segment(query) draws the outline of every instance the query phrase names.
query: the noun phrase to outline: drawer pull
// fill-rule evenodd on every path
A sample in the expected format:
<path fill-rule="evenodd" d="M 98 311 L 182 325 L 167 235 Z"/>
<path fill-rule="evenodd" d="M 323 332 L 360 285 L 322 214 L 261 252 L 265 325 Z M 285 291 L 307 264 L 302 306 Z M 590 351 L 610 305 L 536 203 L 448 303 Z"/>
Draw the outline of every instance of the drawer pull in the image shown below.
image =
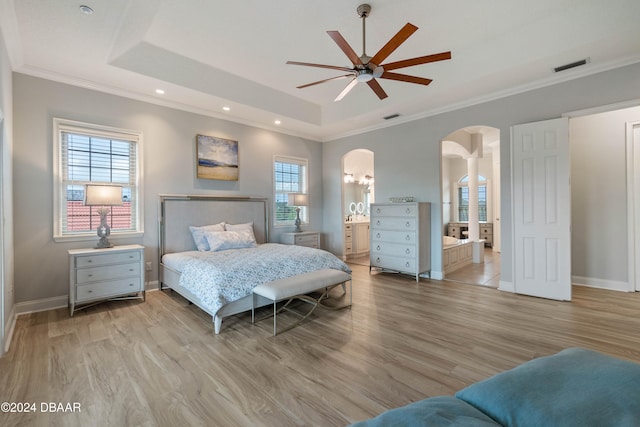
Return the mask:
<path fill-rule="evenodd" d="M 132 287 L 135 285 L 132 283 L 130 283 L 129 286 Z"/>
<path fill-rule="evenodd" d="M 376 260 L 376 262 L 378 262 L 379 264 L 380 260 L 380 259 L 379 256 Z"/>
<path fill-rule="evenodd" d="M 380 251 L 381 247 L 380 249 L 380 244 L 379 246 L 378 244 L 376 249 L 379 251 Z"/>
<path fill-rule="evenodd" d="M 88 293 L 92 293 L 93 291 L 92 290 L 88 290 Z"/>
<path fill-rule="evenodd" d="M 381 236 L 380 233 L 377 233 L 376 236 L 378 238 L 382 237 Z"/>
<path fill-rule="evenodd" d="M 88 274 L 88 277 L 93 277 L 93 274 Z"/>
<path fill-rule="evenodd" d="M 132 272 L 135 270 L 132 268 L 130 268 L 129 271 Z"/>
<path fill-rule="evenodd" d="M 406 235 L 406 236 L 405 240 L 410 241 L 411 239 L 410 240 L 410 235 Z"/>
<path fill-rule="evenodd" d="M 410 208 L 407 208 L 406 211 L 407 214 L 410 214 L 411 212 Z"/>
<path fill-rule="evenodd" d="M 380 221 L 378 220 L 377 219 L 376 225 L 380 225 Z"/>
<path fill-rule="evenodd" d="M 407 221 L 405 225 L 408 229 L 411 225 L 409 221 Z"/>
<path fill-rule="evenodd" d="M 133 255 L 130 255 L 129 258 L 132 259 L 134 258 Z"/>
<path fill-rule="evenodd" d="M 410 254 L 410 250 L 408 247 L 405 251 L 406 254 Z"/>
<path fill-rule="evenodd" d="M 380 208 L 377 208 L 376 210 L 376 214 L 377 212 L 378 214 L 381 212 Z"/>
<path fill-rule="evenodd" d="M 92 260 L 90 259 L 86 261 L 89 263 L 92 263 Z"/>
<path fill-rule="evenodd" d="M 408 269 L 410 267 L 410 263 L 408 262 L 407 261 L 405 265 Z"/>

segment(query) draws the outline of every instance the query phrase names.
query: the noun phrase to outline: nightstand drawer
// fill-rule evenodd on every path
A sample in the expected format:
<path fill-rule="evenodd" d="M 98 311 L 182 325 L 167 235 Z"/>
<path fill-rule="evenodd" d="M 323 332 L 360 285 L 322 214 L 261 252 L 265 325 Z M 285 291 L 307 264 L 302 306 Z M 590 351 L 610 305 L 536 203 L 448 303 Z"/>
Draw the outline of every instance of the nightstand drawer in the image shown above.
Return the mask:
<path fill-rule="evenodd" d="M 140 277 L 141 274 L 140 263 L 127 263 L 129 264 L 124 264 L 78 269 L 76 273 L 76 283 L 79 284 L 129 277 Z"/>
<path fill-rule="evenodd" d="M 97 283 L 86 285 L 77 286 L 76 297 L 78 302 L 125 294 L 141 292 L 141 282 L 139 278 L 129 278 L 125 279 L 120 279 L 102 283 Z"/>
<path fill-rule="evenodd" d="M 99 266 L 100 265 L 117 264 L 127 262 L 140 261 L 140 251 L 129 251 L 131 252 L 126 252 L 107 254 L 100 254 L 85 256 L 78 256 L 76 259 L 76 267 L 80 268 L 85 267 Z"/>

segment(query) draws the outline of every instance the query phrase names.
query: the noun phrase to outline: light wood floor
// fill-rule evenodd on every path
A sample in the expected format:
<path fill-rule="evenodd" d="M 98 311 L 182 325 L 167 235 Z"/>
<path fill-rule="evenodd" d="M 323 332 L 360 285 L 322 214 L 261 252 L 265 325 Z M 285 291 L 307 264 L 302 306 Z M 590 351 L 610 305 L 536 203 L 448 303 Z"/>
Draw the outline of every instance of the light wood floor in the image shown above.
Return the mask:
<path fill-rule="evenodd" d="M 385 410 L 436 395 L 451 394 L 465 386 L 539 356 L 548 355 L 567 347 L 582 346 L 640 363 L 640 293 L 633 294 L 575 287 L 573 303 L 557 302 L 505 293 L 488 287 L 424 280 L 417 284 L 412 277 L 381 273 L 369 275 L 368 267 L 354 265 L 354 308 L 340 311 L 318 310 L 308 322 L 273 338 L 270 319 L 252 327 L 249 315 L 238 315 L 224 322 L 221 335 L 215 336 L 209 317 L 174 293 L 148 292 L 146 302 L 111 302 L 91 308 L 70 318 L 66 309 L 20 316 L 10 350 L 0 361 L 0 401 L 81 403 L 81 413 L 55 414 L 0 414 L 1 426 L 76 426 L 99 425 L 184 426 L 188 425 L 227 426 L 340 426 L 376 415 Z M 285 313 L 281 322 L 294 319 Z"/>

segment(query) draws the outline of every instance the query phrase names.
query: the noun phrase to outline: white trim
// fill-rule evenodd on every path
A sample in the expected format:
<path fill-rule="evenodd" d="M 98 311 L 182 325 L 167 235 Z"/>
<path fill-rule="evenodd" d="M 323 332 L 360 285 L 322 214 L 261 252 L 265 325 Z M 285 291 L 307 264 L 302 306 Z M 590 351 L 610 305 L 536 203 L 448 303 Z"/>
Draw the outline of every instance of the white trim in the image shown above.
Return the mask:
<path fill-rule="evenodd" d="M 508 292 L 515 293 L 515 287 L 513 282 L 505 281 L 500 280 L 498 290 Z"/>
<path fill-rule="evenodd" d="M 1 353 L 5 353 L 8 352 L 12 338 L 15 329 L 17 317 L 14 305 L 11 310 L 9 315 L 8 322 L 5 326 L 4 335 L 4 346 Z"/>
<path fill-rule="evenodd" d="M 17 315 L 21 315 L 31 313 L 51 310 L 68 307 L 68 295 L 60 296 L 42 299 L 17 303 L 15 306 Z"/>
<path fill-rule="evenodd" d="M 591 278 L 579 276 L 572 276 L 572 285 L 575 285 L 588 287 L 627 292 L 633 292 L 634 290 L 629 282 L 609 280 L 596 278 Z"/>
<path fill-rule="evenodd" d="M 636 141 L 635 134 L 640 134 L 640 121 L 626 122 L 626 156 L 627 198 L 627 221 L 628 271 L 629 290 L 640 291 L 640 283 L 638 283 L 638 273 L 637 268 L 640 263 L 637 259 L 640 259 L 640 223 L 637 223 L 637 219 L 640 218 L 640 212 L 636 212 L 636 208 L 640 207 L 640 197 L 637 195 L 640 190 L 636 184 L 640 170 L 640 153 L 635 150 L 636 145 L 640 146 L 640 139 Z"/>
<path fill-rule="evenodd" d="M 434 280 L 444 280 L 445 278 L 444 272 L 442 271 L 435 271 L 433 269 L 430 273 L 430 278 Z"/>
<path fill-rule="evenodd" d="M 575 118 L 580 117 L 613 111 L 629 108 L 640 106 L 640 99 L 636 99 L 617 103 L 598 106 L 586 109 L 569 112 L 562 114 L 561 117 Z"/>
<path fill-rule="evenodd" d="M 83 234 L 60 236 L 54 236 L 53 238 L 55 242 L 65 242 L 88 241 L 96 241 L 100 239 L 97 236 L 96 232 L 92 232 L 92 234 L 82 233 Z M 135 238 L 139 238 L 144 236 L 144 231 L 138 232 L 124 232 L 120 233 L 116 232 L 112 232 L 109 237 L 110 240 L 124 239 Z"/>
<path fill-rule="evenodd" d="M 53 238 L 55 242 L 84 241 L 95 238 L 94 232 L 71 235 L 62 234 L 60 218 L 60 207 L 61 191 L 60 184 L 62 179 L 61 174 L 62 167 L 60 155 L 60 136 L 62 132 L 70 132 L 100 136 L 106 136 L 116 139 L 122 139 L 136 143 L 136 210 L 136 230 L 122 233 L 112 232 L 112 238 L 125 238 L 138 237 L 144 235 L 144 214 L 143 161 L 143 133 L 139 131 L 112 127 L 59 118 L 53 118 Z"/>
<path fill-rule="evenodd" d="M 297 164 L 304 167 L 304 173 L 302 185 L 302 192 L 308 195 L 309 206 L 305 206 L 304 212 L 301 216 L 301 225 L 306 226 L 310 225 L 311 219 L 310 211 L 311 201 L 309 186 L 309 162 L 308 158 L 286 155 L 274 154 L 272 162 L 272 190 L 273 200 L 272 209 L 273 225 L 274 229 L 281 228 L 289 228 L 295 225 L 293 221 L 289 222 L 278 222 L 277 219 L 276 180 L 275 175 L 275 162 L 284 163 Z"/>

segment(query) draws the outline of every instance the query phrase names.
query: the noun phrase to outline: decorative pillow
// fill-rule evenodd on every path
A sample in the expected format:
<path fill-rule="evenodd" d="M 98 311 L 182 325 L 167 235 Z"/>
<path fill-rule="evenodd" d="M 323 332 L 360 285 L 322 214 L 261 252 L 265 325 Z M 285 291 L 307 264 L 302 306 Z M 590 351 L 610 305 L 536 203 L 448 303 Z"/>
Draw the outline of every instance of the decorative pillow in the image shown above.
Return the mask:
<path fill-rule="evenodd" d="M 569 348 L 555 355 L 538 358 L 512 369 L 472 385 L 456 393 L 456 397 L 466 401 L 505 426 L 610 426 L 623 427 L 640 426 L 640 364 L 622 360 L 581 348 Z"/>
<path fill-rule="evenodd" d="M 225 231 L 225 224 L 226 223 L 222 222 L 217 224 L 212 225 L 200 226 L 188 226 L 198 251 L 209 251 L 209 246 L 204 235 L 205 232 L 210 231 Z"/>
<path fill-rule="evenodd" d="M 220 251 L 230 249 L 235 249 L 253 247 L 257 246 L 253 233 L 249 230 L 245 230 L 241 231 L 211 231 L 205 232 L 205 236 L 211 251 Z"/>
<path fill-rule="evenodd" d="M 253 222 L 247 222 L 249 223 L 235 224 L 226 224 L 225 222 L 225 230 L 228 231 L 243 231 L 248 230 L 255 241 L 255 237 L 253 229 Z"/>
<path fill-rule="evenodd" d="M 499 425 L 486 415 L 467 403 L 451 396 L 439 396 L 412 403 L 402 407 L 389 410 L 371 419 L 353 424 L 350 427 L 411 427 L 418 426 L 441 427 L 494 427 Z"/>

